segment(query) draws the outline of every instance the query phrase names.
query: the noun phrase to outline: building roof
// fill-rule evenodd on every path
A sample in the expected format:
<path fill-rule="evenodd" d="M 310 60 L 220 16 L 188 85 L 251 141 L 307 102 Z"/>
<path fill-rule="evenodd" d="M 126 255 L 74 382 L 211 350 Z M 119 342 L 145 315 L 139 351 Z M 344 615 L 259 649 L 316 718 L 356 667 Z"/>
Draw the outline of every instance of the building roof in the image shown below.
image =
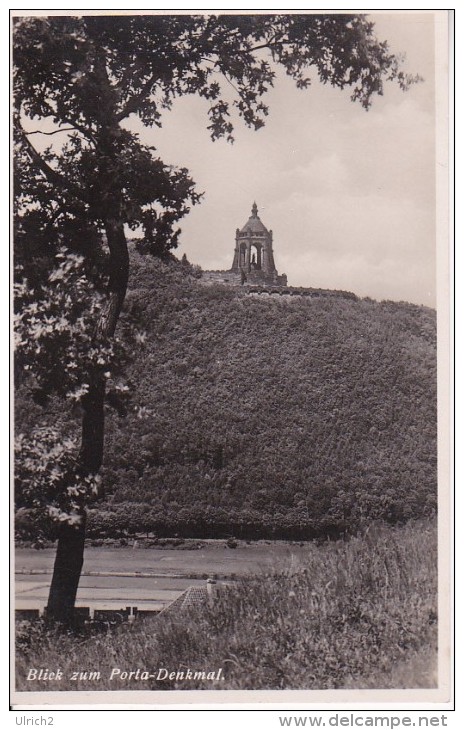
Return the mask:
<path fill-rule="evenodd" d="M 245 233 L 249 231 L 252 233 L 264 233 L 268 234 L 269 232 L 261 221 L 257 214 L 258 210 L 256 203 L 254 202 L 252 209 L 252 213 L 246 224 L 242 228 L 240 231 L 241 233 Z"/>

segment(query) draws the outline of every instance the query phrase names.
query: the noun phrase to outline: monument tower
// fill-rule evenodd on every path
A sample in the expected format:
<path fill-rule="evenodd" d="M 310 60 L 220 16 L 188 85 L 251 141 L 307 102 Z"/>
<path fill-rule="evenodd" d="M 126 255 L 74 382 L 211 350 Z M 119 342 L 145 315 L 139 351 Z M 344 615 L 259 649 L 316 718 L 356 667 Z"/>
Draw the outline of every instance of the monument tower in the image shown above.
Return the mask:
<path fill-rule="evenodd" d="M 231 272 L 241 274 L 243 283 L 260 284 L 279 286 L 287 286 L 287 278 L 285 274 L 279 275 L 275 266 L 273 250 L 273 237 L 272 230 L 268 231 L 259 217 L 256 202 L 254 202 L 252 208 L 251 215 L 246 224 L 240 229 L 236 229 L 234 257 Z"/>

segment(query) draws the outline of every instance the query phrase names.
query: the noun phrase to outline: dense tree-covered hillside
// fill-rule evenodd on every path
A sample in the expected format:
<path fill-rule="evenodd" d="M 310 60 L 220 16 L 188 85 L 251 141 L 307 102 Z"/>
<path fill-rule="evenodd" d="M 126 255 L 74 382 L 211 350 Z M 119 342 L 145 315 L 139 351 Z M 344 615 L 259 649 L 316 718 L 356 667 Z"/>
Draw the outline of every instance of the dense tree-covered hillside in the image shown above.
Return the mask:
<path fill-rule="evenodd" d="M 99 508 L 91 511 L 89 528 L 92 535 L 144 530 L 166 535 L 215 536 L 231 534 L 245 537 L 276 536 L 301 538 L 351 529 L 371 519 L 402 521 L 434 512 L 436 500 L 436 385 L 435 311 L 420 306 L 343 297 L 246 296 L 240 289 L 202 285 L 181 264 L 156 261 L 133 252 L 133 269 L 125 316 L 142 323 L 141 345 L 129 370 L 134 390 L 133 405 L 124 428 L 118 428 L 118 415 L 109 419 L 104 477 L 106 496 Z M 28 420 L 36 423 L 38 414 L 30 409 L 19 418 L 26 429 Z"/>

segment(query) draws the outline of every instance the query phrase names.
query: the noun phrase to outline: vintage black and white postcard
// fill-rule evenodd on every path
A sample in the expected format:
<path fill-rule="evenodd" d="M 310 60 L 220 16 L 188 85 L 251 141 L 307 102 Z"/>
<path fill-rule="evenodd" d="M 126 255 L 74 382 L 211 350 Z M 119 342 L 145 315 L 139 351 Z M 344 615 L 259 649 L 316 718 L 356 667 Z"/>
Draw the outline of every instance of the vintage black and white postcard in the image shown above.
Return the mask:
<path fill-rule="evenodd" d="M 448 11 L 99 11 L 12 11 L 15 399 L 14 706 L 63 705 L 276 702 L 450 702 L 450 552 L 448 204 Z"/>

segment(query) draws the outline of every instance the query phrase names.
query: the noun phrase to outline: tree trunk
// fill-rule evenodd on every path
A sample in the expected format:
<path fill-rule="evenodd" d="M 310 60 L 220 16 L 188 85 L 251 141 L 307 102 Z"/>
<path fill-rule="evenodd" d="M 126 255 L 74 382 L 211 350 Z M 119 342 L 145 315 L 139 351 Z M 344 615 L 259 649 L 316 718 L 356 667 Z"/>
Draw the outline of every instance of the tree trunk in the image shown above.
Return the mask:
<path fill-rule="evenodd" d="M 46 614 L 48 619 L 68 626 L 73 624 L 76 596 L 84 559 L 84 549 L 86 518 L 85 505 L 81 506 L 82 523 L 74 526 L 63 524 L 60 528 L 56 555 Z M 129 258 L 123 223 L 115 210 L 105 223 L 105 227 L 110 254 L 110 274 L 107 304 L 96 329 L 96 339 L 101 340 L 111 338 L 114 334 L 126 293 L 129 270 Z M 97 474 L 102 464 L 104 444 L 104 424 L 105 379 L 102 375 L 96 377 L 89 385 L 89 390 L 82 402 L 83 412 L 79 472 L 83 477 Z"/>
<path fill-rule="evenodd" d="M 73 624 L 75 601 L 84 559 L 84 548 L 86 521 L 85 505 L 81 506 L 81 523 L 77 525 L 64 524 L 60 527 L 52 581 L 49 596 L 46 614 L 48 620 L 60 623 L 69 626 Z M 83 476 L 98 473 L 102 463 L 104 439 L 104 403 L 105 385 L 104 380 L 100 379 L 94 383 L 90 384 L 88 393 L 83 400 L 82 434 L 79 473 Z"/>
<path fill-rule="evenodd" d="M 82 523 L 76 526 L 63 523 L 60 527 L 53 575 L 46 613 L 47 620 L 58 622 L 67 626 L 72 625 L 74 617 L 74 606 L 83 563 L 85 532 L 85 513 L 83 509 Z"/>

